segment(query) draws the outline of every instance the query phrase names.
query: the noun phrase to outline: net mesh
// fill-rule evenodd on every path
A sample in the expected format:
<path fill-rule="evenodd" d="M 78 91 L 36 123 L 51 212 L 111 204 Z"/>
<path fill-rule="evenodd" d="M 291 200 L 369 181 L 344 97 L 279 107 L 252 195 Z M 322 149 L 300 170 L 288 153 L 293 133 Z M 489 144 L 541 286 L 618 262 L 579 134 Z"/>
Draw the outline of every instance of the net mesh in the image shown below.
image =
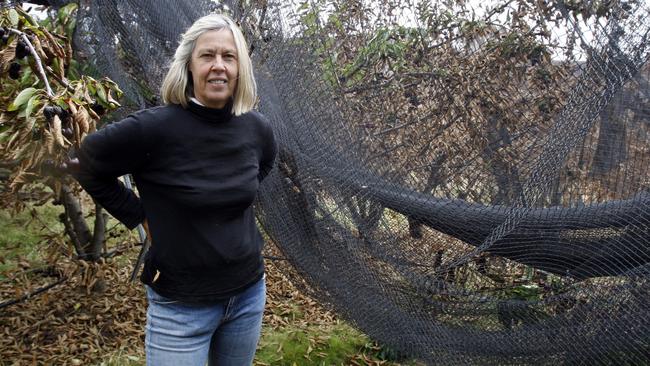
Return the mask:
<path fill-rule="evenodd" d="M 648 4 L 642 1 L 576 2 L 495 1 L 473 11 L 466 2 L 368 1 L 251 2 L 96 0 L 81 1 L 75 43 L 79 53 L 102 75 L 108 75 L 123 88 L 129 101 L 121 113 L 160 103 L 156 92 L 182 32 L 197 18 L 212 11 L 226 11 L 238 19 L 250 42 L 260 94 L 259 108 L 273 124 L 280 148 L 276 168 L 265 180 L 257 203 L 258 220 L 304 281 L 303 289 L 399 355 L 438 364 L 644 364 L 650 362 L 650 248 L 649 141 L 650 85 Z"/>

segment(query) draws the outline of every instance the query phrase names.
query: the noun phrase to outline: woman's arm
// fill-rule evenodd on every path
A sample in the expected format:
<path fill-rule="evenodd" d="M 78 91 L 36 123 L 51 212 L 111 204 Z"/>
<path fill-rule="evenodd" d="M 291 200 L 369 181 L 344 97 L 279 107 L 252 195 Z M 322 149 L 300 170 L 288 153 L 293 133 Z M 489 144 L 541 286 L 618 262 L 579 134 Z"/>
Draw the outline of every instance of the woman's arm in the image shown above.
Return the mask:
<path fill-rule="evenodd" d="M 132 190 L 128 189 L 118 180 L 119 176 L 137 172 L 146 160 L 148 155 L 147 147 L 141 125 L 137 118 L 131 116 L 122 121 L 111 124 L 85 138 L 78 152 L 79 168 L 73 175 L 87 192 L 102 206 L 117 219 L 131 229 L 135 227 L 145 219 L 144 209 L 139 199 Z"/>
<path fill-rule="evenodd" d="M 274 133 L 269 121 L 263 117 L 263 127 L 264 129 L 262 145 L 262 154 L 259 167 L 258 180 L 261 182 L 270 172 L 272 170 L 277 153 L 277 143 L 275 139 Z"/>

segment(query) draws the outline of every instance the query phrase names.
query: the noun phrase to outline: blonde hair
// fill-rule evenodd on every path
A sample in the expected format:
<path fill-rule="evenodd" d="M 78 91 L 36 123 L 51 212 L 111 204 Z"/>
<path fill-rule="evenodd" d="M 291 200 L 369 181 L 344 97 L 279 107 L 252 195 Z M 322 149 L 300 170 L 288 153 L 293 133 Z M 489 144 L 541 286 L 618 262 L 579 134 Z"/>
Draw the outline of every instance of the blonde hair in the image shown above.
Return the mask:
<path fill-rule="evenodd" d="M 192 79 L 189 75 L 189 66 L 196 41 L 203 33 L 214 30 L 229 29 L 233 35 L 237 53 L 238 66 L 238 81 L 234 96 L 232 113 L 237 116 L 252 110 L 257 100 L 257 88 L 253 72 L 252 63 L 248 53 L 248 48 L 244 36 L 239 28 L 230 17 L 220 14 L 211 14 L 200 18 L 193 23 L 182 36 L 181 42 L 176 50 L 169 69 L 162 83 L 161 92 L 163 100 L 166 104 L 179 104 L 186 108 L 189 100 L 193 95 Z"/>

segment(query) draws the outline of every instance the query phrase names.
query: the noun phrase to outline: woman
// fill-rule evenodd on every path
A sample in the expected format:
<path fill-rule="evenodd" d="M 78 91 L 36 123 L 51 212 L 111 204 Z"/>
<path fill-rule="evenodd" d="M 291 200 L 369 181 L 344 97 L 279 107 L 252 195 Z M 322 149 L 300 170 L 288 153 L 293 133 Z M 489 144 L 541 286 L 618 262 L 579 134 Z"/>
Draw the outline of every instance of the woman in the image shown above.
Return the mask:
<path fill-rule="evenodd" d="M 276 152 L 274 136 L 268 121 L 260 114 L 252 110 L 257 98 L 252 66 L 243 34 L 228 16 L 214 14 L 200 18 L 184 33 L 162 86 L 162 95 L 166 105 L 137 112 L 88 136 L 79 150 L 79 171 L 75 174 L 83 188 L 114 216 L 130 228 L 144 222 L 150 231 L 152 242 L 141 278 L 147 288 L 148 301 L 145 347 L 148 365 L 204 365 L 207 358 L 211 365 L 251 365 L 259 337 L 265 300 L 264 268 L 261 252 L 263 242 L 255 222 L 252 206 L 259 184 L 272 168 Z M 141 198 L 121 184 L 116 177 L 132 172 Z"/>

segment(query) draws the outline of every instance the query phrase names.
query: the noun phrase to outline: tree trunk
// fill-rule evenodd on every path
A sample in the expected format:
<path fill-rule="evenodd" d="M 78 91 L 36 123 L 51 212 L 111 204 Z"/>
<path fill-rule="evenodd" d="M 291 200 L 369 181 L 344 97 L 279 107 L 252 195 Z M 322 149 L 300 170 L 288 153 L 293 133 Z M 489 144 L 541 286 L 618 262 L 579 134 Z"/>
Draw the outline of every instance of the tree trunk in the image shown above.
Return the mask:
<path fill-rule="evenodd" d="M 83 210 L 78 198 L 74 194 L 68 185 L 63 184 L 61 188 L 61 196 L 60 200 L 64 207 L 64 213 L 59 217 L 64 225 L 66 233 L 72 242 L 78 257 L 85 260 L 96 261 L 100 259 L 102 255 L 101 251 L 105 240 L 106 220 L 101 205 L 95 204 L 95 213 L 94 228 L 92 234 L 85 220 Z"/>

